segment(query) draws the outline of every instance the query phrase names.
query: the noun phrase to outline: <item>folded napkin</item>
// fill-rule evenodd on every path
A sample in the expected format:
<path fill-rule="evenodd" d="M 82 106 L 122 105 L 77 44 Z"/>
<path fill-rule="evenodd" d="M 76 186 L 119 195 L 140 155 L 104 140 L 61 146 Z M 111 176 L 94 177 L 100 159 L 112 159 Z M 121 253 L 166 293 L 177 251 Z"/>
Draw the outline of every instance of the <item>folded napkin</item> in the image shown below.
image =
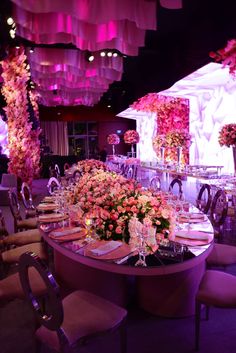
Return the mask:
<path fill-rule="evenodd" d="M 178 237 L 190 239 L 199 240 L 208 240 L 209 238 L 210 233 L 205 233 L 200 231 L 194 230 L 188 230 L 190 231 L 184 230 L 180 230 L 175 233 L 175 236 Z"/>
<path fill-rule="evenodd" d="M 51 232 L 50 235 L 53 235 L 55 237 L 59 237 L 72 234 L 76 233 L 80 231 L 81 231 L 81 227 L 75 227 L 73 228 L 59 229 Z"/>
<path fill-rule="evenodd" d="M 46 196 L 45 198 L 44 196 L 43 202 L 49 202 L 49 203 L 54 201 L 55 199 L 55 197 L 51 196 Z"/>
<path fill-rule="evenodd" d="M 113 251 L 114 250 L 118 248 L 122 245 L 122 242 L 114 241 L 108 241 L 107 243 L 102 245 L 95 249 L 91 249 L 91 253 L 94 255 L 99 256 L 101 256 Z"/>
<path fill-rule="evenodd" d="M 206 220 L 206 216 L 202 213 L 190 213 L 184 214 L 185 213 L 179 215 L 180 222 L 181 221 L 189 221 L 190 223 L 193 222 L 202 222 Z"/>
<path fill-rule="evenodd" d="M 63 242 L 67 242 L 76 240 L 84 238 L 86 234 L 86 230 L 80 227 L 75 227 L 77 228 L 76 232 L 70 233 L 68 233 L 68 232 L 73 229 L 68 229 L 63 231 L 59 231 L 59 230 L 51 232 L 49 235 L 50 238 L 56 241 L 61 243 Z M 64 236 L 63 234 L 64 232 Z"/>
<path fill-rule="evenodd" d="M 42 221 L 47 220 L 45 221 L 52 219 L 59 219 L 63 217 L 64 217 L 64 215 L 60 213 L 55 213 L 51 214 L 47 214 L 41 215 L 38 217 L 39 221 Z"/>
<path fill-rule="evenodd" d="M 42 203 L 38 205 L 37 208 L 40 209 L 46 209 L 51 208 L 49 209 L 56 208 L 57 208 L 57 205 L 54 203 Z"/>

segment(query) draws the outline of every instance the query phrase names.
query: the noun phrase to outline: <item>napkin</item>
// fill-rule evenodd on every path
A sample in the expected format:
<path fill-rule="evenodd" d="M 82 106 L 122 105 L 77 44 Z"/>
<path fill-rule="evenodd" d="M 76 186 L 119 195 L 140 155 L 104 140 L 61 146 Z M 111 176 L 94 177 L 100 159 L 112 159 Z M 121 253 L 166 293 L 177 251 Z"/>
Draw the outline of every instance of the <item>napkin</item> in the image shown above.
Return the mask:
<path fill-rule="evenodd" d="M 80 231 L 81 231 L 81 227 L 73 227 L 75 228 L 71 228 L 56 230 L 51 232 L 50 235 L 53 235 L 55 237 L 59 237 L 72 234 L 76 233 Z"/>
<path fill-rule="evenodd" d="M 42 221 L 47 220 L 45 221 L 52 219 L 59 219 L 63 217 L 64 215 L 59 213 L 55 213 L 53 214 L 47 214 L 41 215 L 38 217 L 39 221 Z"/>
<path fill-rule="evenodd" d="M 91 253 L 94 255 L 99 256 L 101 256 L 113 251 L 114 250 L 118 248 L 122 245 L 122 242 L 114 241 L 108 241 L 107 243 L 102 245 L 95 249 L 91 249 Z"/>
<path fill-rule="evenodd" d="M 175 236 L 178 237 L 190 239 L 199 240 L 208 240 L 210 234 L 195 230 L 182 230 L 175 232 Z"/>
<path fill-rule="evenodd" d="M 204 214 L 200 213 L 191 213 L 183 214 L 185 213 L 181 214 L 180 213 L 179 219 L 183 221 L 189 221 L 190 223 L 196 221 L 194 222 L 200 221 L 198 222 L 202 222 L 206 220 L 206 216 Z"/>
<path fill-rule="evenodd" d="M 54 203 L 42 203 L 38 205 L 37 208 L 40 209 L 55 208 L 58 206 Z"/>
<path fill-rule="evenodd" d="M 62 231 L 54 231 L 49 234 L 49 237 L 54 240 L 61 243 L 63 242 L 67 242 L 77 240 L 85 237 L 86 233 L 86 230 L 79 227 L 77 227 L 77 231 L 72 233 L 69 233 L 67 232 L 65 235 L 66 229 L 64 232 Z M 65 234 L 63 235 L 62 233 L 63 233 Z M 61 234 L 58 234 L 59 233 Z"/>

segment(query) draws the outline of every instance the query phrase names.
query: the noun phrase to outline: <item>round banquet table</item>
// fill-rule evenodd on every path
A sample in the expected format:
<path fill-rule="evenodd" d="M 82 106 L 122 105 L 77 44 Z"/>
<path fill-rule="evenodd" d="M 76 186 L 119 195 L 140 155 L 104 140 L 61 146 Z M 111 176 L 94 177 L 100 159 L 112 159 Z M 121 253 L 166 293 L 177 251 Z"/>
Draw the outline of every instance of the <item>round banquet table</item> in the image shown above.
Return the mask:
<path fill-rule="evenodd" d="M 60 284 L 71 289 L 85 289 L 101 296 L 122 306 L 126 306 L 130 297 L 130 289 L 131 289 L 139 306 L 145 310 L 155 315 L 166 317 L 184 317 L 194 314 L 195 306 L 195 297 L 200 281 L 205 270 L 205 260 L 211 251 L 213 246 L 212 241 L 202 253 L 192 258 L 182 262 L 174 263 L 162 266 L 137 267 L 126 264 L 116 264 L 116 263 L 93 258 L 76 253 L 50 238 L 47 233 L 41 231 L 44 239 L 53 249 L 54 253 L 54 262 L 57 279 Z"/>

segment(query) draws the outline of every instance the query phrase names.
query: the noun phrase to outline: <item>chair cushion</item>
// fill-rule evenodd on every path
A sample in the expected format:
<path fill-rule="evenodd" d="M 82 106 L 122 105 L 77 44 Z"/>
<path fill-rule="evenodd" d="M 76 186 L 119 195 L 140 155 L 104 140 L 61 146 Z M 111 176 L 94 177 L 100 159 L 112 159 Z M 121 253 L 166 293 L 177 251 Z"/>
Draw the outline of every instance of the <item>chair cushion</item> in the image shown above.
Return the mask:
<path fill-rule="evenodd" d="M 3 244 L 5 245 L 9 245 L 13 244 L 17 246 L 25 245 L 31 243 L 36 243 L 41 241 L 42 239 L 41 235 L 38 229 L 32 229 L 30 230 L 24 231 L 17 233 L 12 234 L 3 238 Z"/>
<path fill-rule="evenodd" d="M 36 209 L 26 209 L 25 212 L 27 220 L 29 218 L 35 217 L 37 213 Z"/>
<path fill-rule="evenodd" d="M 25 245 L 9 250 L 2 252 L 2 258 L 3 262 L 9 263 L 9 264 L 13 263 L 18 262 L 20 255 L 28 251 L 34 252 L 35 253 L 42 259 L 47 259 L 47 255 L 45 250 L 44 247 L 43 243 L 34 243 L 26 245 Z"/>
<path fill-rule="evenodd" d="M 200 302 L 210 306 L 213 306 L 225 308 L 236 308 L 236 277 L 230 274 L 221 271 L 207 270 L 204 275 L 201 282 L 196 298 Z"/>
<path fill-rule="evenodd" d="M 9 276 L 0 281 L 0 300 L 10 300 L 16 298 L 23 298 L 25 297 L 20 281 L 18 273 Z M 29 268 L 29 275 L 31 286 L 33 293 L 37 296 L 43 295 L 47 289 L 41 277 L 38 273 L 38 271 L 34 268 Z"/>
<path fill-rule="evenodd" d="M 225 266 L 229 265 L 234 264 L 236 263 L 236 247 L 231 245 L 216 243 L 215 242 L 213 249 L 207 259 L 207 264 L 211 266 Z"/>
<path fill-rule="evenodd" d="M 82 338 L 95 334 L 107 331 L 117 326 L 125 318 L 127 314 L 126 310 L 104 299 L 86 291 L 79 290 L 72 293 L 63 299 L 64 318 L 62 326 L 70 345 L 72 345 Z M 59 341 L 56 333 L 47 329 L 42 325 L 36 332 L 36 336 L 45 344 L 53 349 L 59 351 Z"/>
<path fill-rule="evenodd" d="M 37 218 L 31 218 L 27 219 L 19 220 L 17 222 L 17 228 L 22 229 L 32 229 L 37 228 Z"/>

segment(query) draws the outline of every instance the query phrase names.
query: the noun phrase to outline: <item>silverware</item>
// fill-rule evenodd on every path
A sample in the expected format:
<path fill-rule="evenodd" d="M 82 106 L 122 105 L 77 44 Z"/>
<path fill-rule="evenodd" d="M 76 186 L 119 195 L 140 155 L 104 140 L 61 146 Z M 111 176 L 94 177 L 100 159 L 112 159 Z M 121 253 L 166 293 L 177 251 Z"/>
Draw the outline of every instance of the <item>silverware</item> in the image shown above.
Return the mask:
<path fill-rule="evenodd" d="M 127 261 L 130 257 L 134 256 L 135 252 L 134 250 L 133 252 L 132 252 L 120 259 L 113 261 L 117 264 L 122 264 Z"/>

